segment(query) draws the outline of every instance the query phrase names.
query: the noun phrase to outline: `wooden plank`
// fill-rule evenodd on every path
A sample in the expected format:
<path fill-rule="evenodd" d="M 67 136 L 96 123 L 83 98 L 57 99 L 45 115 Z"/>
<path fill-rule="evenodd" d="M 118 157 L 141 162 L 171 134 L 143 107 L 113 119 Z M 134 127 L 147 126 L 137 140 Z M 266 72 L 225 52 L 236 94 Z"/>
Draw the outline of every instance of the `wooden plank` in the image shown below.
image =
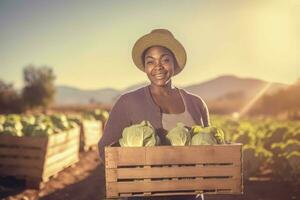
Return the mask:
<path fill-rule="evenodd" d="M 49 147 L 50 147 L 62 144 L 62 143 L 66 143 L 68 141 L 72 140 L 76 138 L 79 140 L 80 128 L 78 127 L 72 129 L 67 131 L 63 131 L 60 133 L 54 134 L 49 136 L 48 148 Z"/>
<path fill-rule="evenodd" d="M 45 150 L 40 149 L 36 149 L 19 147 L 0 147 L 0 157 L 21 157 L 38 158 L 43 158 L 45 155 Z"/>
<path fill-rule="evenodd" d="M 8 176 L 23 177 L 27 177 L 25 176 L 32 177 L 41 177 L 42 175 L 42 169 L 29 167 L 19 166 L 0 166 L 0 175 L 3 176 Z"/>
<path fill-rule="evenodd" d="M 97 135 L 95 134 L 86 135 L 84 139 L 86 143 L 91 142 L 93 142 L 100 139 L 100 135 L 97 131 Z"/>
<path fill-rule="evenodd" d="M 28 167 L 43 168 L 44 160 L 42 159 L 30 159 L 21 157 L 17 158 L 11 157 L 0 157 L 0 165 L 9 166 L 16 166 L 23 167 L 21 166 Z"/>
<path fill-rule="evenodd" d="M 175 196 L 182 195 L 196 195 L 200 193 L 211 194 L 231 194 L 233 195 L 237 193 L 235 193 L 230 190 L 222 190 L 224 191 L 216 190 L 208 191 L 208 190 L 204 192 L 199 192 L 191 190 L 192 191 L 186 191 L 180 192 L 176 191 L 172 192 L 173 191 L 161 192 L 152 192 L 147 194 L 149 195 L 144 195 L 148 193 L 120 193 L 118 197 L 139 197 L 156 196 L 172 196 L 177 195 Z"/>
<path fill-rule="evenodd" d="M 207 179 L 201 180 L 192 179 L 188 180 L 171 180 L 153 181 L 125 182 L 121 182 L 107 183 L 108 191 L 115 191 L 118 193 L 123 193 L 146 192 L 150 192 L 169 191 L 173 191 L 196 190 L 205 190 L 226 189 L 230 189 L 240 187 L 237 179 L 220 180 L 212 179 Z"/>
<path fill-rule="evenodd" d="M 110 147 L 112 148 L 116 148 L 118 157 L 118 161 L 117 159 L 116 162 L 117 166 L 122 166 L 141 165 L 145 165 L 146 163 L 146 148 L 148 147 Z"/>
<path fill-rule="evenodd" d="M 105 173 L 106 182 L 117 182 L 118 176 L 119 176 L 118 171 L 118 169 L 107 169 L 106 168 Z M 130 174 L 130 169 L 129 172 Z"/>
<path fill-rule="evenodd" d="M 44 180 L 65 169 L 66 168 L 79 161 L 79 157 L 78 154 L 73 154 L 69 156 L 62 160 L 60 160 L 51 165 L 46 167 L 44 170 L 43 177 L 42 175 L 43 179 Z"/>
<path fill-rule="evenodd" d="M 100 136 L 102 130 L 101 123 L 98 122 L 100 121 L 90 121 L 86 120 L 84 121 L 83 122 L 83 134 L 84 146 L 85 148 L 93 145 L 97 145 L 99 140 L 100 140 L 101 136 L 101 134 Z"/>
<path fill-rule="evenodd" d="M 0 135 L 0 147 L 14 146 L 27 147 L 45 149 L 46 147 L 46 146 L 48 139 L 47 137 L 42 137 L 34 136 L 36 137 L 30 136 L 25 136 L 21 137 L 6 135 Z M 0 149 L 0 151 L 2 151 L 1 148 Z"/>
<path fill-rule="evenodd" d="M 79 144 L 75 145 L 65 150 L 64 151 L 57 154 L 52 155 L 46 158 L 45 163 L 45 167 L 47 167 L 52 164 L 60 160 L 67 158 L 68 156 L 73 154 L 78 155 L 79 153 Z"/>
<path fill-rule="evenodd" d="M 117 168 L 118 158 L 118 150 L 117 148 L 105 147 L 105 167 L 108 168 Z"/>
<path fill-rule="evenodd" d="M 111 198 L 115 198 L 119 196 L 118 188 L 117 188 L 115 184 L 117 183 L 106 183 L 106 197 Z"/>
<path fill-rule="evenodd" d="M 98 144 L 99 140 L 100 140 L 100 136 L 92 137 L 90 137 L 90 136 L 86 138 L 84 142 L 84 144 L 90 146 L 90 145 L 94 145 Z"/>
<path fill-rule="evenodd" d="M 167 147 L 163 147 L 159 149 L 151 147 L 145 149 L 147 157 L 146 158 L 146 165 L 175 164 L 196 164 L 201 163 L 199 164 L 206 163 L 231 163 L 238 164 L 241 159 L 241 152 L 239 146 L 221 145 L 200 145 L 198 146 L 192 146 L 172 147 L 174 146 Z"/>
<path fill-rule="evenodd" d="M 107 169 L 106 172 L 107 182 L 116 182 L 117 179 L 124 179 L 157 178 L 169 178 L 192 177 L 197 177 L 228 176 L 232 176 L 233 178 L 237 178 L 241 176 L 240 166 L 184 166 L 180 167 L 170 167 L 166 168 L 162 167 L 142 168 L 129 168 Z"/>
<path fill-rule="evenodd" d="M 115 165 L 120 166 L 148 165 L 180 164 L 192 164 L 215 163 L 228 163 L 239 164 L 241 161 L 241 145 L 201 145 L 197 146 L 167 146 L 145 147 L 107 147 L 109 150 L 109 154 L 115 156 L 115 158 L 111 158 L 108 154 L 106 158 L 110 158 L 108 162 L 115 162 Z"/>
<path fill-rule="evenodd" d="M 64 143 L 68 141 L 73 139 L 73 135 L 69 135 L 71 134 L 67 131 L 62 131 L 62 132 L 55 134 L 54 134 L 50 136 L 49 137 L 48 147 L 51 147 L 57 145 L 61 145 L 59 144 Z"/>
<path fill-rule="evenodd" d="M 65 141 L 67 142 L 60 145 L 53 146 L 48 148 L 46 157 L 51 157 L 51 156 L 59 153 L 64 151 L 65 150 L 75 146 L 78 146 L 79 144 L 79 140 L 75 139 L 71 139 L 73 140 Z"/>

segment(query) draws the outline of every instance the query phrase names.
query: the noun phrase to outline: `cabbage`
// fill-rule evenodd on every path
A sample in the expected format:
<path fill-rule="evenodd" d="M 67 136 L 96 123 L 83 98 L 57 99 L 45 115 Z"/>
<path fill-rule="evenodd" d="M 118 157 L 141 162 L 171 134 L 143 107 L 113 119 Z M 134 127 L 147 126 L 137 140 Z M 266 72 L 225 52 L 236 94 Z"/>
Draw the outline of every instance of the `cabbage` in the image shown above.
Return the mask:
<path fill-rule="evenodd" d="M 76 115 L 68 117 L 68 119 L 70 122 L 70 124 L 73 122 L 79 125 L 79 127 L 82 123 L 82 117 L 78 115 Z"/>
<path fill-rule="evenodd" d="M 193 126 L 192 128 L 192 132 L 193 136 L 191 141 L 191 145 L 206 145 L 217 144 L 217 141 L 214 137 L 209 128 L 210 127 L 203 128 L 200 126 Z"/>
<path fill-rule="evenodd" d="M 7 135 L 15 136 L 19 136 L 19 137 L 23 136 L 23 134 L 21 130 L 19 130 L 12 126 L 8 126 L 4 127 L 4 128 L 0 134 Z"/>
<path fill-rule="evenodd" d="M 256 176 L 260 174 L 261 172 L 260 168 L 263 167 L 269 167 L 270 163 L 271 165 L 272 163 L 273 154 L 269 151 L 262 147 L 258 147 L 253 145 L 244 145 L 243 148 L 243 161 L 244 177 L 247 178 L 251 177 L 252 176 Z"/>
<path fill-rule="evenodd" d="M 54 133 L 53 129 L 52 129 L 48 126 L 44 124 L 35 124 L 33 125 L 29 125 L 23 128 L 23 132 L 25 136 L 48 136 Z"/>
<path fill-rule="evenodd" d="M 296 175 L 300 175 L 300 152 L 296 151 L 291 151 L 293 152 L 289 153 L 286 157 L 289 164 L 292 169 L 292 172 Z"/>
<path fill-rule="evenodd" d="M 0 124 L 3 124 L 6 120 L 5 115 L 0 115 Z"/>
<path fill-rule="evenodd" d="M 223 144 L 225 143 L 224 132 L 219 128 L 213 126 L 204 128 L 198 125 L 196 125 L 192 127 L 191 131 L 193 136 L 192 139 L 191 144 L 194 145 L 204 145 L 219 144 Z"/>
<path fill-rule="evenodd" d="M 189 131 L 185 126 L 183 123 L 177 123 L 177 126 L 169 131 L 167 135 L 166 136 L 167 140 L 169 141 L 172 146 L 185 146 L 190 145 L 191 141 L 191 135 Z"/>
<path fill-rule="evenodd" d="M 150 146 L 154 146 L 159 144 L 159 139 L 157 135 L 156 134 L 155 130 L 149 121 L 143 121 L 139 124 L 135 124 L 131 126 L 124 128 L 123 132 L 122 133 L 122 138 L 119 139 L 119 142 L 120 146 L 125 147 L 135 147 Z"/>
<path fill-rule="evenodd" d="M 35 120 L 36 121 L 34 116 L 28 115 L 30 116 L 22 116 L 21 121 L 22 125 L 25 126 L 31 124 L 35 124 Z"/>
<path fill-rule="evenodd" d="M 258 174 L 259 172 L 259 168 L 261 164 L 257 159 L 256 153 L 255 149 L 257 148 L 255 146 L 247 145 L 246 144 L 243 148 L 243 174 L 245 178 L 249 178 L 250 177 Z"/>
<path fill-rule="evenodd" d="M 2 134 L 16 136 L 21 136 L 23 135 L 22 130 L 23 127 L 21 122 L 20 121 L 20 117 L 19 117 L 16 115 L 8 115 L 6 118 L 6 119 L 2 126 Z"/>
<path fill-rule="evenodd" d="M 212 127 L 207 127 L 205 128 L 210 128 L 210 133 L 213 134 L 214 138 L 216 139 L 218 144 L 224 144 L 225 142 L 225 135 L 222 129 L 220 128 L 216 128 L 218 127 L 210 126 Z"/>
<path fill-rule="evenodd" d="M 85 112 L 84 118 L 87 119 L 94 119 L 99 120 L 103 122 L 107 121 L 108 117 L 109 117 L 109 113 L 105 110 L 95 109 L 95 110 L 87 112 L 86 114 Z"/>
<path fill-rule="evenodd" d="M 70 125 L 68 121 L 66 116 L 62 114 L 55 114 L 57 115 L 52 115 L 51 118 L 51 120 L 54 126 L 59 129 L 63 130 L 67 130 L 70 129 Z"/>
<path fill-rule="evenodd" d="M 300 142 L 296 140 L 290 139 L 286 142 L 283 142 L 275 143 L 271 145 L 271 151 L 275 154 L 279 154 L 283 153 L 284 154 L 288 154 L 294 151 L 296 151 L 300 152 Z"/>
<path fill-rule="evenodd" d="M 9 121 L 20 122 L 21 118 L 21 116 L 16 114 L 10 114 L 6 116 L 6 121 Z"/>

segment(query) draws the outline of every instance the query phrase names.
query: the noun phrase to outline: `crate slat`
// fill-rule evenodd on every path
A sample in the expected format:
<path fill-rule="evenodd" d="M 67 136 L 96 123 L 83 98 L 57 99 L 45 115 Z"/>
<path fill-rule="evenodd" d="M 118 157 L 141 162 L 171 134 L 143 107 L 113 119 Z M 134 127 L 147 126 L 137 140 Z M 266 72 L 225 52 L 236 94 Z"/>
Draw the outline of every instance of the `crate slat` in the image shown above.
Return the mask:
<path fill-rule="evenodd" d="M 54 154 L 46 158 L 45 165 L 45 167 L 47 167 L 52 164 L 59 161 L 60 160 L 62 160 L 66 158 L 70 155 L 74 154 L 78 154 L 79 150 L 79 144 L 75 144 L 75 145 L 60 152 L 56 154 Z"/>
<path fill-rule="evenodd" d="M 215 163 L 229 163 L 238 164 L 242 158 L 240 153 L 241 147 L 237 145 L 200 145 L 198 146 L 180 146 L 176 147 L 172 146 L 148 147 L 129 147 L 123 148 L 121 147 L 107 148 L 108 159 L 106 163 L 106 168 L 116 168 L 116 166 L 123 166 L 146 165 L 155 165 L 178 164 L 192 164 Z"/>
<path fill-rule="evenodd" d="M 169 191 L 165 192 L 163 191 L 157 192 L 139 193 L 120 193 L 119 196 L 122 197 L 139 197 L 156 196 L 172 196 L 177 195 L 175 196 L 182 195 L 197 195 L 202 193 L 204 191 L 196 191 L 193 190 L 189 191 L 181 191 L 183 192 L 175 191 Z M 205 194 L 231 194 L 233 193 L 226 190 L 208 190 L 204 192 L 206 193 Z"/>
<path fill-rule="evenodd" d="M 45 168 L 44 174 L 43 175 L 43 179 L 45 179 L 57 173 L 63 169 L 70 166 L 79 161 L 79 157 L 78 154 L 70 154 L 72 155 L 68 156 L 62 160 L 59 161 Z"/>
<path fill-rule="evenodd" d="M 199 177 L 226 176 L 237 178 L 239 177 L 241 172 L 240 170 L 240 166 L 188 166 L 176 167 L 164 167 L 142 168 L 128 168 L 108 169 L 106 174 L 108 178 L 107 182 L 116 182 L 118 178 L 119 180 L 124 179 L 159 178 L 171 178 L 194 177 Z"/>
<path fill-rule="evenodd" d="M 23 157 L 36 158 L 40 158 L 45 155 L 45 150 L 39 149 L 30 148 L 26 147 L 11 147 L 7 146 L 9 147 L 1 147 L 0 149 L 1 149 L 0 153 L 0 157 Z"/>
<path fill-rule="evenodd" d="M 0 157 L 0 165 L 15 166 L 24 167 L 22 166 L 29 167 L 38 168 L 42 168 L 43 164 L 43 159 L 30 159 L 22 157 L 14 158 L 16 157 Z"/>
<path fill-rule="evenodd" d="M 83 147 L 80 149 L 89 149 L 89 147 L 93 146 L 97 146 L 98 142 L 102 136 L 103 132 L 102 127 L 102 122 L 97 120 L 97 121 L 84 120 L 82 123 L 82 131 L 83 145 L 82 143 Z"/>
<path fill-rule="evenodd" d="M 54 134 L 49 136 L 48 146 L 50 147 L 66 143 L 66 142 L 78 137 L 79 137 L 79 132 L 80 134 L 79 127 L 77 127 L 73 129 L 68 131 L 64 131 L 59 134 Z"/>
<path fill-rule="evenodd" d="M 74 146 L 78 146 L 79 144 L 79 140 L 76 138 L 72 138 L 74 139 L 69 140 L 64 143 L 63 143 L 60 145 L 52 146 L 52 147 L 47 149 L 47 153 L 46 155 L 47 157 L 51 157 L 51 156 L 59 153 L 65 151 L 63 150 L 68 149 Z"/>
<path fill-rule="evenodd" d="M 146 158 L 146 164 L 156 165 L 157 164 L 191 164 L 214 163 L 228 163 L 239 164 L 241 157 L 239 149 L 239 146 L 215 145 L 200 145 L 198 146 L 183 146 L 177 148 L 172 146 L 168 147 L 163 147 L 162 149 L 152 148 L 145 148 L 147 157 Z"/>
<path fill-rule="evenodd" d="M 173 180 L 151 181 L 141 181 L 123 182 L 107 183 L 107 190 L 111 193 L 117 194 L 122 193 L 132 193 L 145 192 L 176 191 L 195 190 L 199 191 L 200 190 L 231 190 L 233 194 L 238 192 L 239 185 L 236 179 L 226 179 L 221 181 L 214 179 L 206 179 L 200 180 L 193 179 L 189 180 Z"/>
<path fill-rule="evenodd" d="M 46 137 L 36 137 L 26 136 L 20 137 L 8 135 L 1 135 L 0 138 L 0 147 L 14 146 L 22 147 L 26 147 L 35 148 L 44 149 L 47 144 L 48 140 L 48 138 Z M 2 151 L 1 148 L 0 149 L 0 151 Z"/>
<path fill-rule="evenodd" d="M 21 176 L 26 177 L 41 177 L 42 173 L 42 169 L 30 167 L 26 167 L 24 166 L 20 168 L 19 166 L 0 166 L 0 175 L 10 176 L 14 176 L 21 177 Z"/>

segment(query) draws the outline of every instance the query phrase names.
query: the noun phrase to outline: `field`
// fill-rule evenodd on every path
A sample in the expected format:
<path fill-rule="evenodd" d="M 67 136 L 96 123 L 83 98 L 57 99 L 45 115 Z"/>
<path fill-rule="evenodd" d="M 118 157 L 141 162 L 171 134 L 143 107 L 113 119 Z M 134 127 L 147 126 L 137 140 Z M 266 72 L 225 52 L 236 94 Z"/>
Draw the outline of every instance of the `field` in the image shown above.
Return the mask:
<path fill-rule="evenodd" d="M 226 199 L 230 200 L 243 199 L 279 200 L 300 199 L 300 187 L 299 183 L 300 167 L 299 159 L 300 147 L 300 121 L 281 121 L 269 118 L 251 118 L 235 119 L 228 116 L 213 116 L 211 121 L 214 126 L 220 127 L 224 130 L 226 140 L 232 142 L 240 142 L 244 144 L 243 153 L 244 195 L 205 195 L 205 199 Z M 15 179 L 12 177 L 4 177 L 0 179 L 0 198 L 12 200 L 17 199 L 69 199 L 105 199 L 105 187 L 104 166 L 99 159 L 97 149 L 86 152 L 79 153 L 79 162 L 57 174 L 48 181 L 42 189 L 38 190 L 26 189 L 23 181 Z"/>

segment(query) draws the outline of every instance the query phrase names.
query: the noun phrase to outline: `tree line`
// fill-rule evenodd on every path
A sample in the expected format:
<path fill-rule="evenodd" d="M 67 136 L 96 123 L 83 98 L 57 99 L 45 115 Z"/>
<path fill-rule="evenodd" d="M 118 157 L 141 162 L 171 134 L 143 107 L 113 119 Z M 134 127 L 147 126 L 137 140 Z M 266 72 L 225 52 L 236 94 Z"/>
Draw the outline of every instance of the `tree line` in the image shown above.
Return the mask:
<path fill-rule="evenodd" d="M 6 114 L 13 113 L 20 113 L 28 111 L 26 110 L 39 109 L 45 109 L 53 102 L 55 94 L 55 89 L 54 82 L 56 78 L 53 71 L 51 67 L 44 66 L 38 67 L 30 65 L 23 69 L 23 78 L 24 84 L 23 88 L 19 91 L 15 89 L 13 84 L 7 83 L 0 79 L 0 113 Z"/>

